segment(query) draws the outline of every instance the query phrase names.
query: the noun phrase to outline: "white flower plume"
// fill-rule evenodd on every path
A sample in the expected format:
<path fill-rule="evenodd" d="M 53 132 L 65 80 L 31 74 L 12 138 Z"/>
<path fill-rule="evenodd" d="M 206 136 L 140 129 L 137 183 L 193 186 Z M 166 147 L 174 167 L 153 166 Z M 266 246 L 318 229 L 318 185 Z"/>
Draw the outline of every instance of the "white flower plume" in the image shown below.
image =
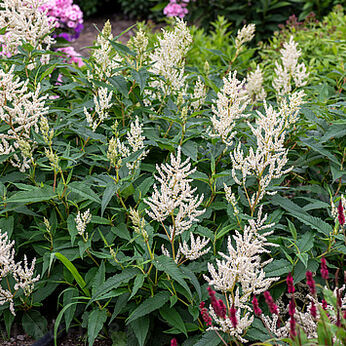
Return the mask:
<path fill-rule="evenodd" d="M 194 221 L 198 221 L 197 217 L 203 214 L 206 211 L 197 209 L 203 201 L 204 196 L 193 196 L 197 188 L 191 188 L 190 182 L 193 180 L 186 178 L 196 170 L 194 169 L 191 170 L 190 158 L 183 162 L 181 160 L 181 148 L 178 146 L 177 156 L 171 155 L 171 163 L 162 164 L 161 166 L 156 166 L 159 175 L 154 177 L 160 184 L 160 191 L 154 184 L 154 194 L 144 202 L 149 205 L 150 209 L 146 213 L 153 219 L 162 223 L 167 217 L 171 217 L 172 223 L 169 227 L 169 235 L 170 241 L 176 236 L 189 229 Z"/>

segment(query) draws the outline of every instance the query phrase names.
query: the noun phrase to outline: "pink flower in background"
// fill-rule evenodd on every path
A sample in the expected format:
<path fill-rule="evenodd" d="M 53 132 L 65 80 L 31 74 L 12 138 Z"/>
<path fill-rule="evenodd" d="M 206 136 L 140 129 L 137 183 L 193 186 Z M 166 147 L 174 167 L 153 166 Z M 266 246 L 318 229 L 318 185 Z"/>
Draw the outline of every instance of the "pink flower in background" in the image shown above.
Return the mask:
<path fill-rule="evenodd" d="M 83 21 L 83 13 L 78 5 L 73 4 L 73 0 L 49 0 L 40 7 L 40 11 L 46 11 L 48 17 L 53 19 L 51 20 L 56 22 L 56 27 L 63 29 L 74 29 L 74 35 L 71 36 L 69 40 L 76 38 L 78 38 L 81 28 Z"/>
<path fill-rule="evenodd" d="M 184 18 L 184 17 L 188 12 L 187 5 L 189 2 L 189 0 L 182 0 L 178 2 L 176 1 L 178 0 L 170 0 L 170 3 L 164 8 L 163 13 L 168 17 L 177 17 Z"/>
<path fill-rule="evenodd" d="M 80 67 L 84 65 L 84 63 L 82 59 L 78 54 L 72 46 L 68 47 L 58 48 L 57 50 L 66 54 L 69 59 L 69 60 L 66 61 L 69 63 L 75 63 Z"/>

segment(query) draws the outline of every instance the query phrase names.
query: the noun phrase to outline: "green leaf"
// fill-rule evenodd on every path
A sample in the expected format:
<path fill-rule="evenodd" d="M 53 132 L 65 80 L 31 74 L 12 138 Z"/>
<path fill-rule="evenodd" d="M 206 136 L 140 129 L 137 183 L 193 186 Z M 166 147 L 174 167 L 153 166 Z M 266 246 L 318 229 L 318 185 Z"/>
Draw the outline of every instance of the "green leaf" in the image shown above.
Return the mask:
<path fill-rule="evenodd" d="M 181 285 L 189 293 L 190 297 L 192 299 L 192 295 L 190 290 L 187 284 L 184 279 L 184 276 L 182 272 L 175 262 L 170 258 L 166 256 L 162 255 L 163 256 L 156 257 L 153 263 L 156 268 L 157 269 L 167 274 Z"/>
<path fill-rule="evenodd" d="M 193 161 L 197 161 L 198 154 L 197 143 L 194 142 L 190 140 L 189 140 L 183 144 L 181 148 L 182 151 L 184 155 L 191 158 Z"/>
<path fill-rule="evenodd" d="M 8 203 L 21 203 L 26 204 L 47 201 L 56 197 L 56 193 L 53 192 L 53 188 L 49 186 L 44 186 L 46 187 L 34 187 L 28 191 L 21 191 L 16 193 L 10 197 L 5 201 Z"/>
<path fill-rule="evenodd" d="M 203 300 L 202 299 L 202 296 L 201 287 L 197 278 L 193 272 L 189 269 L 181 266 L 181 269 L 186 278 L 190 280 L 196 291 L 197 292 L 199 301 Z"/>
<path fill-rule="evenodd" d="M 171 308 L 167 306 L 164 306 L 159 310 L 162 317 L 173 327 L 174 327 L 187 336 L 187 331 L 183 320 L 179 313 L 177 312 L 175 308 Z"/>
<path fill-rule="evenodd" d="M 294 217 L 303 223 L 311 227 L 324 234 L 324 235 L 328 235 L 333 231 L 331 226 L 320 218 L 316 217 L 310 215 L 306 212 L 299 206 L 288 199 L 277 195 L 272 198 L 272 203 L 281 207 L 291 214 Z"/>
<path fill-rule="evenodd" d="M 107 318 L 107 314 L 106 310 L 95 309 L 89 314 L 88 319 L 88 329 L 87 327 L 88 333 L 88 340 L 89 346 L 92 346 L 95 340 L 103 326 Z"/>
<path fill-rule="evenodd" d="M 145 277 L 142 273 L 138 275 L 137 275 L 134 281 L 134 283 L 130 298 L 128 299 L 131 299 L 138 291 L 143 285 L 145 278 Z"/>
<path fill-rule="evenodd" d="M 104 261 L 102 261 L 100 266 L 94 278 L 93 279 L 92 290 L 93 296 L 97 290 L 104 284 L 105 280 L 105 265 Z"/>
<path fill-rule="evenodd" d="M 0 221 L 0 229 L 2 232 L 3 234 L 5 231 L 10 239 L 14 229 L 14 217 L 12 216 L 7 217 L 9 218 L 1 218 Z"/>
<path fill-rule="evenodd" d="M 144 346 L 145 344 L 145 340 L 147 336 L 149 328 L 149 324 L 150 320 L 148 316 L 144 316 L 142 317 L 137 319 L 130 323 L 131 326 L 140 346 Z"/>
<path fill-rule="evenodd" d="M 146 68 L 142 68 L 138 71 L 134 70 L 131 71 L 132 76 L 136 82 L 140 87 L 140 89 L 141 93 L 142 93 L 146 85 L 146 82 L 149 76 L 148 72 L 147 72 Z"/>
<path fill-rule="evenodd" d="M 309 256 L 307 253 L 299 253 L 298 255 L 297 253 L 297 256 L 301 261 L 304 265 L 306 269 L 307 267 Z"/>
<path fill-rule="evenodd" d="M 11 313 L 9 309 L 7 309 L 3 311 L 3 319 L 5 324 L 7 336 L 9 340 L 10 336 L 11 338 L 11 327 L 15 318 L 15 316 Z"/>
<path fill-rule="evenodd" d="M 126 321 L 126 324 L 128 324 L 143 316 L 147 315 L 156 310 L 162 307 L 169 299 L 169 293 L 165 291 L 162 291 L 151 297 L 147 299 L 134 310 Z"/>
<path fill-rule="evenodd" d="M 59 313 L 56 319 L 54 326 L 54 346 L 57 346 L 57 335 L 59 326 L 62 318 L 66 310 L 70 308 L 71 306 L 79 303 L 79 301 L 75 301 L 77 302 L 73 302 L 63 307 L 63 308 Z"/>
<path fill-rule="evenodd" d="M 123 294 L 117 299 L 113 312 L 112 316 L 110 320 L 109 324 L 114 320 L 126 305 L 129 299 L 129 293 L 124 293 L 126 294 Z"/>
<path fill-rule="evenodd" d="M 22 324 L 24 331 L 35 339 L 39 339 L 40 338 L 46 333 L 47 329 L 47 321 L 45 317 L 39 312 L 35 310 L 30 310 L 26 312 L 24 312 L 22 319 Z"/>
<path fill-rule="evenodd" d="M 280 259 L 278 260 L 274 260 L 266 266 L 265 266 L 264 270 L 266 274 L 266 277 L 278 277 L 284 274 L 286 274 L 290 272 L 292 268 L 290 262 L 284 259 Z"/>
<path fill-rule="evenodd" d="M 121 273 L 117 274 L 110 278 L 106 280 L 106 282 L 102 285 L 101 285 L 93 296 L 91 300 L 88 305 L 98 299 L 106 293 L 112 290 L 117 288 L 123 284 L 125 284 L 130 280 L 140 273 L 139 269 L 135 268 L 125 268 Z"/>
<path fill-rule="evenodd" d="M 101 217 L 112 198 L 115 194 L 117 190 L 115 183 L 111 182 L 112 183 L 107 184 L 105 189 L 102 195 L 101 206 Z"/>
<path fill-rule="evenodd" d="M 66 290 L 65 291 L 63 295 L 63 306 L 67 306 L 68 305 L 72 302 L 74 301 L 73 298 L 78 297 L 79 293 L 78 289 L 74 287 L 71 287 Z M 68 331 L 76 310 L 76 304 L 72 305 L 71 304 L 71 308 L 66 310 L 65 316 L 65 320 L 66 330 Z"/>
<path fill-rule="evenodd" d="M 55 255 L 65 266 L 71 273 L 79 286 L 82 289 L 86 296 L 90 296 L 90 292 L 89 291 L 86 287 L 86 283 L 76 268 L 65 256 L 60 253 L 55 253 Z"/>
<path fill-rule="evenodd" d="M 122 76 L 113 76 L 108 79 L 110 82 L 115 88 L 118 91 L 125 97 L 129 96 L 128 95 L 129 90 L 125 78 Z"/>
<path fill-rule="evenodd" d="M 297 231 L 294 224 L 288 219 L 287 220 L 289 229 L 291 233 L 294 240 L 297 240 Z"/>
<path fill-rule="evenodd" d="M 202 337 L 194 346 L 216 346 L 220 345 L 221 341 L 219 337 L 215 332 L 216 331 L 208 331 L 204 333 Z"/>
<path fill-rule="evenodd" d="M 68 186 L 71 191 L 77 194 L 83 198 L 84 199 L 93 201 L 100 204 L 102 202 L 101 201 L 97 194 L 87 185 L 83 182 L 73 182 L 68 185 Z"/>
<path fill-rule="evenodd" d="M 297 247 L 298 247 L 301 253 L 309 251 L 313 246 L 314 244 L 314 234 L 311 232 L 305 232 L 302 237 L 301 237 L 297 243 Z"/>

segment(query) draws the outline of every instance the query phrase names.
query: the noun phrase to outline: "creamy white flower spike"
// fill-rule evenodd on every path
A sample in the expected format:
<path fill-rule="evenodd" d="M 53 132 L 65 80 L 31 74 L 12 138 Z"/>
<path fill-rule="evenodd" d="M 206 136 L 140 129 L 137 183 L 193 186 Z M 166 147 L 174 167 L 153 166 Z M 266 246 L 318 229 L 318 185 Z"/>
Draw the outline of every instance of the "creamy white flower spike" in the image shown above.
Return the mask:
<path fill-rule="evenodd" d="M 186 24 L 182 19 L 177 19 L 176 24 L 173 31 L 168 31 L 163 29 L 163 36 L 158 38 L 158 43 L 150 57 L 150 61 L 152 65 L 149 72 L 164 77 L 164 80 L 160 81 L 155 81 L 150 85 L 154 88 L 160 88 L 166 95 L 185 90 L 185 78 L 184 73 L 185 63 L 184 58 L 192 42 L 192 37 Z"/>
<path fill-rule="evenodd" d="M 200 257 L 209 252 L 210 248 L 211 247 L 209 247 L 205 249 L 206 245 L 209 243 L 209 239 L 199 237 L 198 235 L 196 240 L 191 232 L 190 237 L 190 249 L 186 241 L 184 241 L 182 245 L 180 244 L 179 248 L 181 252 L 187 259 L 192 260 L 198 259 Z"/>
<path fill-rule="evenodd" d="M 210 137 L 220 137 L 224 143 L 228 146 L 232 145 L 233 141 L 232 141 L 237 132 L 233 131 L 236 124 L 235 120 L 248 116 L 249 115 L 244 113 L 246 108 L 250 101 L 245 86 L 245 81 L 240 82 L 236 77 L 237 71 L 233 72 L 235 73 L 230 72 L 227 78 L 225 76 L 223 79 L 224 84 L 222 89 L 217 93 L 216 108 L 213 104 L 212 109 L 213 115 L 211 118 L 213 128 L 209 132 Z"/>
<path fill-rule="evenodd" d="M 137 152 L 145 148 L 144 141 L 146 139 L 142 134 L 143 130 L 142 129 L 143 125 L 139 121 L 138 117 L 136 117 L 135 121 L 130 124 L 130 129 L 126 136 L 128 144 L 127 145 L 119 139 L 119 134 L 117 130 L 118 123 L 116 122 L 113 127 L 115 129 L 116 135 L 109 140 L 108 151 L 107 156 L 111 163 L 115 168 L 119 169 L 122 164 L 122 160 L 128 157 L 132 154 Z M 140 163 L 147 155 L 149 151 L 147 150 L 143 150 L 133 163 L 129 162 L 125 164 L 130 171 L 138 168 Z"/>
<path fill-rule="evenodd" d="M 83 239 L 87 240 L 88 238 L 88 233 L 86 233 L 86 229 L 87 225 L 91 222 L 91 218 L 92 216 L 90 213 L 90 209 L 89 209 L 82 213 L 79 210 L 75 219 L 76 227 L 79 235 L 83 237 Z"/>
<path fill-rule="evenodd" d="M 89 69 L 87 72 L 88 78 L 91 82 L 92 79 L 100 80 L 106 83 L 110 83 L 108 79 L 118 73 L 116 69 L 122 66 L 121 65 L 122 57 L 117 53 L 112 50 L 112 46 L 109 40 L 113 40 L 113 36 L 111 32 L 112 29 L 109 21 L 107 21 L 104 26 L 101 34 L 97 35 L 96 45 L 97 47 L 93 49 L 91 59 L 94 63 L 93 64 L 93 69 L 92 74 Z"/>
<path fill-rule="evenodd" d="M 39 49 L 49 49 L 50 47 L 55 41 L 50 34 L 56 25 L 46 14 L 46 12 L 39 10 L 40 6 L 44 3 L 44 0 L 4 0 L 1 2 L 0 13 L 0 27 L 2 28 L 6 27 L 6 33 L 0 36 L 0 41 L 2 48 L 2 54 L 9 56 L 17 53 L 17 47 L 22 45 L 22 40 Z"/>
<path fill-rule="evenodd" d="M 14 259 L 15 252 L 14 248 L 15 242 L 9 240 L 7 232 L 2 233 L 0 229 L 0 306 L 6 303 L 9 303 L 9 307 L 12 314 L 15 315 L 14 300 L 15 295 L 21 288 L 23 291 L 25 296 L 30 296 L 34 288 L 34 283 L 40 279 L 40 275 L 34 276 L 34 269 L 36 260 L 35 257 L 29 267 L 26 255 L 24 257 L 24 268 L 21 262 L 16 263 Z M 1 286 L 1 282 L 11 274 L 15 282 L 13 289 L 11 287 L 3 288 Z"/>
<path fill-rule="evenodd" d="M 247 24 L 249 25 L 245 25 L 241 30 L 238 30 L 236 40 L 236 45 L 235 43 L 236 49 L 239 49 L 243 44 L 252 40 L 254 36 L 255 30 L 255 24 Z"/>
<path fill-rule="evenodd" d="M 262 234 L 258 233 L 272 227 L 273 224 L 264 225 L 268 215 L 261 218 L 261 209 L 256 220 L 250 220 L 249 225 L 244 228 L 243 235 L 236 231 L 233 237 L 236 246 L 232 246 L 232 238 L 228 237 L 228 254 L 220 253 L 222 260 L 216 259 L 217 269 L 209 262 L 208 267 L 210 277 L 203 275 L 209 284 L 215 287 L 215 289 L 224 293 L 233 291 L 238 284 L 241 288 L 241 294 L 240 301 L 246 302 L 250 294 L 259 294 L 267 290 L 271 284 L 279 279 L 278 277 L 270 278 L 265 278 L 263 267 L 272 261 L 271 259 L 262 263 L 260 255 L 264 253 L 271 253 L 264 247 L 273 246 L 277 244 L 268 243 L 266 237 L 272 234 L 274 231 L 269 231 Z"/>
<path fill-rule="evenodd" d="M 295 87 L 301 87 L 307 84 L 307 79 L 309 75 L 306 68 L 304 63 L 298 64 L 298 60 L 301 55 L 301 50 L 297 48 L 297 43 L 293 41 L 293 36 L 291 36 L 289 42 L 284 43 L 284 48 L 280 50 L 282 63 L 283 64 L 275 63 L 275 73 L 276 75 L 273 81 L 273 86 L 279 96 L 290 94 L 292 90 L 292 85 L 294 81 Z"/>
<path fill-rule="evenodd" d="M 266 93 L 263 87 L 263 73 L 260 67 L 258 65 L 254 71 L 247 74 L 247 82 L 245 87 L 247 91 L 249 98 L 253 101 L 251 102 L 261 101 L 265 99 L 266 97 Z"/>
<path fill-rule="evenodd" d="M 206 97 L 207 91 L 206 85 L 202 82 L 200 76 L 198 76 L 198 78 L 195 84 L 193 99 L 195 99 L 196 100 L 191 103 L 191 107 L 196 111 L 200 110 L 205 101 Z"/>
<path fill-rule="evenodd" d="M 232 162 L 232 176 L 236 183 L 244 186 L 248 176 L 256 176 L 259 180 L 259 190 L 251 196 L 249 203 L 251 208 L 254 208 L 264 196 L 266 194 L 275 194 L 276 192 L 269 192 L 267 189 L 273 179 L 277 179 L 288 173 L 293 167 L 285 169 L 288 160 L 287 155 L 289 150 L 284 148 L 284 142 L 288 126 L 296 121 L 298 113 L 302 100 L 303 92 L 298 92 L 291 95 L 289 105 L 284 100 L 282 103 L 282 108 L 276 111 L 272 106 L 264 102 L 265 113 L 257 112 L 256 125 L 248 124 L 257 141 L 257 149 L 250 147 L 248 154 L 243 153 L 241 141 L 238 145 L 230 154 Z M 237 177 L 237 172 L 241 172 L 241 178 Z"/>
<path fill-rule="evenodd" d="M 15 167 L 18 167 L 22 173 L 29 168 L 35 143 L 31 138 L 32 131 L 39 132 L 38 123 L 41 117 L 48 113 L 48 109 L 45 105 L 46 96 L 40 96 L 40 84 L 38 84 L 36 90 L 30 91 L 28 87 L 28 79 L 25 83 L 13 74 L 15 65 L 13 65 L 8 72 L 0 69 L 0 122 L 9 125 L 8 130 L 0 134 L 0 155 L 4 155 L 14 153 L 9 162 Z"/>
<path fill-rule="evenodd" d="M 111 99 L 113 95 L 113 91 L 108 92 L 108 88 L 104 87 L 100 87 L 97 91 L 97 96 L 94 96 L 94 100 L 95 108 L 93 116 L 90 114 L 86 107 L 84 107 L 84 112 L 87 121 L 93 132 L 95 132 L 98 126 L 107 118 L 110 114 L 106 111 L 112 107 Z"/>
<path fill-rule="evenodd" d="M 154 194 L 144 202 L 149 205 L 150 209 L 146 213 L 153 219 L 162 223 L 169 217 L 173 223 L 168 226 L 168 236 L 170 241 L 180 234 L 189 229 L 194 222 L 198 221 L 197 217 L 203 214 L 206 210 L 197 210 L 203 200 L 204 196 L 193 196 L 197 188 L 191 188 L 190 182 L 193 180 L 188 178 L 196 169 L 191 169 L 190 158 L 183 162 L 181 160 L 181 148 L 178 146 L 177 156 L 171 155 L 171 163 L 161 164 L 161 166 L 156 166 L 159 175 L 154 177 L 160 184 L 160 191 L 154 184 Z"/>

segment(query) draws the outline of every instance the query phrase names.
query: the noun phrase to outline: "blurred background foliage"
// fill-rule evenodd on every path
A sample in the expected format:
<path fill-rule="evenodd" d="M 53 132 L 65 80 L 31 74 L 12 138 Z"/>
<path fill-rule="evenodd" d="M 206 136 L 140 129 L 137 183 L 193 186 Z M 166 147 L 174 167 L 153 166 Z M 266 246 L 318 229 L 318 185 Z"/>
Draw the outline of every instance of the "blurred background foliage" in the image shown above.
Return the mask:
<path fill-rule="evenodd" d="M 303 21 L 312 12 L 314 12 L 316 19 L 320 20 L 331 11 L 334 6 L 338 4 L 342 4 L 343 0 L 289 0 L 285 1 L 277 0 L 261 0 L 257 1 L 229 0 L 198 0 L 190 2 L 188 7 L 189 13 L 186 18 L 191 24 L 195 24 L 208 32 L 213 31 L 215 27 L 212 23 L 216 21 L 219 16 L 223 16 L 228 23 L 232 23 L 232 28 L 237 29 L 246 23 L 256 23 L 256 42 L 267 38 L 277 29 L 279 24 L 287 20 L 290 16 L 295 15 L 298 21 Z M 111 13 L 121 13 L 130 18 L 135 19 L 149 19 L 157 21 L 165 20 L 163 13 L 163 9 L 168 3 L 168 1 L 156 0 L 79 0 L 75 2 L 80 6 L 84 13 L 85 17 L 109 15 Z"/>

